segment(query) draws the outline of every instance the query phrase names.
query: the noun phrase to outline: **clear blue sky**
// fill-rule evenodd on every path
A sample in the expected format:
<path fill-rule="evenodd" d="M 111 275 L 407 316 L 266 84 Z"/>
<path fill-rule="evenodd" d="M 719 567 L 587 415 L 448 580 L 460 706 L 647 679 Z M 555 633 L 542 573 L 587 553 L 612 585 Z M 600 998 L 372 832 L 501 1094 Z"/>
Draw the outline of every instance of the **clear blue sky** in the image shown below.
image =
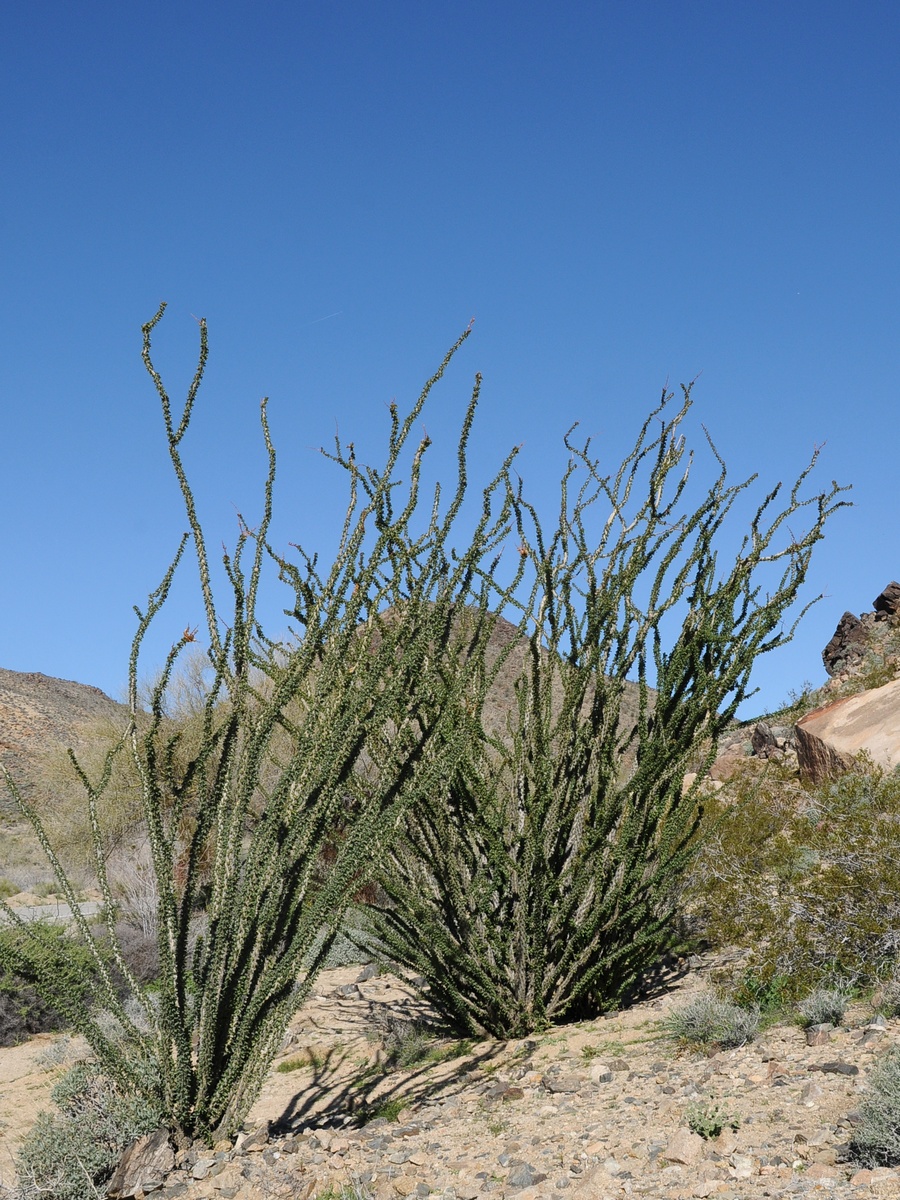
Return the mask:
<path fill-rule="evenodd" d="M 665 384 L 697 379 L 691 437 L 701 447 L 704 422 L 736 478 L 759 470 L 762 485 L 793 478 L 823 442 L 819 482 L 853 483 L 855 508 L 838 515 L 814 562 L 806 594 L 826 593 L 792 646 L 759 665 L 760 708 L 775 705 L 804 680 L 824 681 L 820 652 L 845 608 L 860 613 L 900 570 L 896 495 L 900 189 L 900 6 L 889 2 L 645 0 L 548 3 L 297 2 L 87 3 L 10 0 L 0 14 L 2 276 L 0 280 L 0 392 L 3 410 L 0 666 L 72 678 L 121 694 L 136 604 L 157 584 L 184 525 L 152 388 L 140 363 L 140 328 L 164 298 L 170 307 L 155 340 L 172 395 L 181 396 L 193 370 L 197 315 L 209 319 L 211 364 L 185 454 L 212 545 L 235 538 L 235 509 L 258 516 L 264 458 L 257 434 L 258 399 L 266 394 L 281 464 L 274 538 L 329 550 L 342 484 L 313 451 L 339 430 L 377 460 L 390 398 L 406 405 L 471 316 L 477 322 L 426 423 L 439 451 L 449 453 L 474 372 L 485 375 L 472 478 L 484 479 L 512 443 L 524 443 L 520 467 L 529 490 L 551 517 L 565 428 L 578 419 L 612 469 Z M 150 655 L 203 614 L 187 579 L 160 627 Z M 698 479 L 712 478 L 709 457 L 699 455 Z"/>

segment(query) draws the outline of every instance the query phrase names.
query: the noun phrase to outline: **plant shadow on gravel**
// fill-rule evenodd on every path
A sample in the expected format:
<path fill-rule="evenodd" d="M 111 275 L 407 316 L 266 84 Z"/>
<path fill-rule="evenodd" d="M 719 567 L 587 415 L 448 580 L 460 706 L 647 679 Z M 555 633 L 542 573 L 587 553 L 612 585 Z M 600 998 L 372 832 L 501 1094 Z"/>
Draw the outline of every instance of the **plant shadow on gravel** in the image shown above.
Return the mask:
<path fill-rule="evenodd" d="M 351 1057 L 350 1051 L 333 1048 L 324 1053 L 304 1076 L 296 1093 L 271 1126 L 273 1134 L 299 1133 L 314 1117 L 318 1125 L 332 1123 L 346 1127 L 359 1127 L 371 1120 L 387 1105 L 402 1101 L 403 1107 L 457 1094 L 467 1084 L 472 1073 L 484 1068 L 494 1060 L 498 1051 L 489 1048 L 460 1056 L 457 1067 L 435 1079 L 432 1074 L 438 1062 L 430 1058 L 412 1067 L 392 1068 L 386 1063 L 370 1073 L 365 1070 L 344 1078 L 344 1068 Z"/>

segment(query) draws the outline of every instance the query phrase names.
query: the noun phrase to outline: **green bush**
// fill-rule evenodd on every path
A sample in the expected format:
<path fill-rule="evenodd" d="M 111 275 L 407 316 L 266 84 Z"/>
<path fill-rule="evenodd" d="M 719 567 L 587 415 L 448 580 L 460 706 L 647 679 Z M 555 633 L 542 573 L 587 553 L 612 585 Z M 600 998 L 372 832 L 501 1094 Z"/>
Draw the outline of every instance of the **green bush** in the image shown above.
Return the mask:
<path fill-rule="evenodd" d="M 90 951 L 76 940 L 60 923 L 41 921 L 33 923 L 25 934 L 19 927 L 0 927 L 0 1047 L 15 1045 L 38 1033 L 57 1031 L 66 1028 L 66 1018 L 47 998 L 29 977 L 3 964 L 17 958 L 26 943 L 40 939 L 48 954 L 71 965 L 66 976 L 72 986 L 80 987 L 82 996 L 89 996 L 96 981 Z"/>
<path fill-rule="evenodd" d="M 859 1107 L 859 1122 L 855 1125 L 851 1148 L 854 1158 L 866 1167 L 900 1165 L 900 1048 L 895 1047 L 878 1061 L 869 1076 L 868 1088 Z"/>
<path fill-rule="evenodd" d="M 737 946 L 750 951 L 750 971 L 764 987 L 776 979 L 785 1000 L 798 1001 L 818 987 L 829 987 L 836 976 L 853 980 L 857 987 L 875 986 L 897 960 L 900 947 L 900 864 L 896 852 L 897 828 L 900 821 L 900 777 L 861 765 L 860 769 L 817 787 L 806 787 L 778 768 L 762 776 L 746 774 L 709 800 L 707 818 L 710 835 L 691 870 L 684 901 L 695 931 L 716 947 Z"/>
<path fill-rule="evenodd" d="M 694 852 L 703 796 L 701 782 L 683 787 L 700 745 L 706 747 L 701 774 L 747 692 L 754 660 L 791 638 L 783 614 L 793 604 L 839 489 L 803 501 L 800 476 L 782 513 L 773 514 L 778 487 L 761 503 L 731 568 L 719 569 L 721 524 L 748 484 L 726 485 L 724 468 L 697 507 L 688 502 L 685 444 L 680 429 L 690 402 L 686 390 L 683 408 L 672 416 L 667 397 L 642 428 L 634 449 L 614 475 L 605 476 L 589 448 L 565 439 L 570 463 L 563 477 L 556 525 L 546 530 L 519 486 L 510 493 L 524 574 L 522 587 L 496 597 L 520 618 L 516 627 L 498 627 L 493 659 L 484 654 L 480 692 L 458 696 L 456 726 L 469 730 L 465 759 L 406 818 L 404 835 L 391 846 L 378 879 L 385 900 L 372 906 L 375 927 L 388 955 L 428 981 L 428 999 L 460 1033 L 519 1038 L 557 1021 L 589 1018 L 620 1004 L 655 966 L 675 934 L 680 881 Z M 506 722 L 491 720 L 493 691 L 512 673 Z M 808 533 L 786 535 L 786 523 L 809 503 L 815 515 Z M 451 681 L 470 658 L 445 652 L 445 677 Z"/>
<path fill-rule="evenodd" d="M 723 1048 L 735 1048 L 752 1041 L 758 1030 L 760 1021 L 758 1010 L 742 1008 L 735 1004 L 719 998 L 712 994 L 702 994 L 670 1013 L 662 1024 L 668 1036 L 687 1046 L 697 1048 L 716 1046 Z"/>
<path fill-rule="evenodd" d="M 101 1076 L 93 1064 L 81 1063 L 73 1067 L 54 1088 L 52 1098 L 58 1109 L 57 1113 L 42 1113 L 20 1149 L 16 1162 L 21 1200 L 95 1200 L 103 1183 L 108 1179 L 123 1152 L 134 1140 L 160 1126 L 161 1113 L 139 1097 L 121 1095 L 111 1081 Z"/>
<path fill-rule="evenodd" d="M 776 974 L 763 977 L 751 970 L 745 972 L 735 981 L 731 991 L 730 1000 L 742 1008 L 759 1010 L 762 1023 L 770 1023 L 788 1007 L 791 988 L 790 981 L 786 976 Z"/>

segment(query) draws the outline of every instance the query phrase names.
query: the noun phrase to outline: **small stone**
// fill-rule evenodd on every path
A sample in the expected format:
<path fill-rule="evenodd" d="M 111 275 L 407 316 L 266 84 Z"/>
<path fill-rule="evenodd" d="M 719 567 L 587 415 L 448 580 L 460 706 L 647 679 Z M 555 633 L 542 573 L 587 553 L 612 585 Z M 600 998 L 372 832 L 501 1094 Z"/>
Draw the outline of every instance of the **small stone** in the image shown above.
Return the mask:
<path fill-rule="evenodd" d="M 838 1074 L 846 1076 L 855 1076 L 859 1074 L 859 1068 L 852 1064 L 847 1063 L 843 1061 L 833 1061 L 825 1063 L 809 1065 L 808 1070 L 813 1071 L 820 1071 L 824 1073 L 829 1073 Z"/>
<path fill-rule="evenodd" d="M 245 1134 L 239 1134 L 234 1146 L 234 1152 L 238 1154 L 259 1151 L 268 1143 L 269 1135 L 269 1126 L 267 1122 L 253 1131 Z"/>
<path fill-rule="evenodd" d="M 506 1180 L 507 1187 L 518 1189 L 532 1186 L 546 1179 L 546 1174 L 541 1174 L 529 1163 L 522 1161 L 512 1165 Z"/>
<path fill-rule="evenodd" d="M 813 1026 L 806 1030 L 806 1043 L 808 1047 L 813 1047 L 825 1044 L 830 1041 L 833 1026 L 827 1023 Z"/>
<path fill-rule="evenodd" d="M 401 1196 L 408 1196 L 415 1192 L 416 1188 L 416 1180 L 410 1176 L 402 1175 L 395 1178 L 391 1181 L 394 1191 Z"/>
<path fill-rule="evenodd" d="M 596 1063 L 591 1066 L 589 1074 L 591 1082 L 598 1085 L 611 1082 L 613 1078 L 613 1072 L 610 1066 L 605 1063 Z"/>
<path fill-rule="evenodd" d="M 802 1086 L 800 1099 L 805 1105 L 812 1106 L 821 1100 L 824 1094 L 823 1089 L 815 1082 L 811 1081 Z"/>
<path fill-rule="evenodd" d="M 734 1153 L 730 1159 L 731 1169 L 729 1173 L 733 1178 L 740 1179 L 748 1179 L 758 1173 L 758 1164 L 752 1155 L 740 1154 Z"/>
<path fill-rule="evenodd" d="M 704 1141 L 699 1135 L 682 1126 L 668 1140 L 664 1157 L 672 1163 L 689 1165 L 695 1162 L 700 1156 L 704 1147 Z"/>
<path fill-rule="evenodd" d="M 544 1075 L 541 1082 L 545 1089 L 553 1093 L 559 1093 L 568 1094 L 578 1092 L 585 1082 L 585 1077 L 573 1074 L 557 1075 L 549 1073 Z"/>
<path fill-rule="evenodd" d="M 453 1190 L 456 1196 L 457 1200 L 476 1200 L 482 1193 L 482 1189 L 479 1185 L 466 1181 L 459 1181 L 454 1183 Z"/>
<path fill-rule="evenodd" d="M 363 967 L 355 982 L 357 985 L 368 981 L 378 976 L 380 972 L 376 964 L 370 963 Z"/>
<path fill-rule="evenodd" d="M 883 1038 L 885 1031 L 883 1028 L 867 1028 L 863 1033 L 858 1043 L 862 1046 L 871 1045 L 878 1042 Z"/>
<path fill-rule="evenodd" d="M 835 1167 L 824 1164 L 818 1162 L 814 1162 L 807 1167 L 804 1173 L 806 1178 L 819 1181 L 830 1180 L 838 1180 L 839 1174 Z"/>
<path fill-rule="evenodd" d="M 349 983 L 336 988 L 332 995 L 338 999 L 363 999 L 363 994 L 356 983 Z"/>
<path fill-rule="evenodd" d="M 160 1180 L 158 1187 L 175 1165 L 175 1155 L 168 1141 L 168 1131 L 160 1129 L 137 1140 L 126 1150 L 114 1171 L 107 1188 L 107 1194 L 117 1200 L 135 1196 L 140 1191 L 148 1191 L 147 1182 Z"/>
<path fill-rule="evenodd" d="M 719 1191 L 720 1182 L 716 1179 L 708 1178 L 702 1180 L 694 1185 L 690 1196 L 704 1200 Z"/>
<path fill-rule="evenodd" d="M 733 1130 L 729 1128 L 724 1128 L 711 1144 L 714 1146 L 717 1153 L 723 1156 L 731 1155 L 735 1151 L 737 1144 L 737 1139 Z"/>

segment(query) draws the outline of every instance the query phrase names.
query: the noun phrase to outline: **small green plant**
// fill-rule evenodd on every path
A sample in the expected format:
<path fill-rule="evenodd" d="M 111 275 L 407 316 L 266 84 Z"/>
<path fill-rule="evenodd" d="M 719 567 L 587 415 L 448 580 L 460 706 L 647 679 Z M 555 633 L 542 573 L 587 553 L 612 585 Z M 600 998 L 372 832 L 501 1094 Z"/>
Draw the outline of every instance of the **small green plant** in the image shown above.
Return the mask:
<path fill-rule="evenodd" d="M 450 1061 L 470 1054 L 474 1043 L 469 1039 L 462 1039 L 445 1044 L 430 1047 L 424 1056 L 427 1060 L 436 1063 Z"/>
<path fill-rule="evenodd" d="M 767 977 L 761 976 L 758 972 L 750 970 L 745 972 L 734 986 L 730 998 L 732 1002 L 745 1009 L 758 1009 L 763 1023 L 773 1019 L 783 1012 L 789 1002 L 790 990 L 790 981 L 785 975 L 775 974 Z"/>
<path fill-rule="evenodd" d="M 595 1058 L 600 1057 L 602 1052 L 597 1045 L 587 1045 L 581 1048 L 582 1057 L 587 1060 L 592 1060 Z"/>
<path fill-rule="evenodd" d="M 868 1089 L 858 1107 L 859 1121 L 855 1126 L 851 1147 L 852 1156 L 864 1167 L 893 1166 L 900 1164 L 900 1048 L 894 1047 L 878 1061 L 869 1076 Z"/>
<path fill-rule="evenodd" d="M 18 893 L 20 889 L 8 879 L 4 877 L 0 877 L 0 898 L 6 899 Z"/>
<path fill-rule="evenodd" d="M 94 1200 L 127 1146 L 137 1138 L 159 1126 L 162 1113 L 139 1097 L 123 1095 L 110 1080 L 99 1073 L 96 1064 L 80 1063 L 73 1067 L 54 1088 L 51 1096 L 58 1112 L 41 1114 L 19 1151 L 17 1165 L 21 1200 Z"/>
<path fill-rule="evenodd" d="M 321 1070 L 325 1062 L 324 1057 L 312 1048 L 306 1048 L 303 1052 L 291 1059 L 286 1060 L 278 1065 L 276 1069 L 277 1073 L 290 1073 L 311 1067 L 315 1070 Z"/>
<path fill-rule="evenodd" d="M 57 1039 L 35 1057 L 35 1064 L 46 1071 L 52 1071 L 66 1063 L 73 1057 L 73 1047 L 70 1037 L 64 1036 Z"/>
<path fill-rule="evenodd" d="M 401 1113 L 409 1107 L 409 1101 L 402 1098 L 395 1098 L 380 1103 L 372 1107 L 367 1114 L 367 1119 L 371 1121 L 380 1118 L 393 1122 L 398 1121 Z"/>
<path fill-rule="evenodd" d="M 662 1022 L 663 1028 L 670 1037 L 687 1046 L 699 1048 L 707 1048 L 714 1045 L 724 1048 L 735 1048 L 752 1041 L 759 1027 L 759 1011 L 755 1009 L 746 1009 L 717 997 L 709 992 L 698 996 L 674 1011 Z"/>
<path fill-rule="evenodd" d="M 38 1033 L 59 1031 L 66 1027 L 66 1021 L 62 1011 L 51 1003 L 26 973 L 19 972 L 3 964 L 16 960 L 26 940 L 40 939 L 51 954 L 65 960 L 68 969 L 63 977 L 71 991 L 85 998 L 90 995 L 97 979 L 91 952 L 61 924 L 47 921 L 29 923 L 26 933 L 16 925 L 0 927 L 0 1046 L 15 1045 Z"/>
<path fill-rule="evenodd" d="M 812 991 L 798 1006 L 801 1023 L 804 1027 L 827 1023 L 837 1027 L 842 1023 L 850 997 L 847 991 L 841 988 L 827 988 L 821 987 Z"/>
<path fill-rule="evenodd" d="M 322 1190 L 314 1192 L 311 1200 L 372 1200 L 373 1193 L 360 1179 L 355 1178 L 350 1182 L 338 1186 L 330 1184 Z"/>
<path fill-rule="evenodd" d="M 727 1128 L 736 1132 L 740 1126 L 740 1121 L 737 1116 L 730 1114 L 715 1103 L 711 1102 L 694 1102 L 687 1107 L 686 1118 L 688 1127 L 695 1133 L 707 1140 L 716 1138 Z"/>

